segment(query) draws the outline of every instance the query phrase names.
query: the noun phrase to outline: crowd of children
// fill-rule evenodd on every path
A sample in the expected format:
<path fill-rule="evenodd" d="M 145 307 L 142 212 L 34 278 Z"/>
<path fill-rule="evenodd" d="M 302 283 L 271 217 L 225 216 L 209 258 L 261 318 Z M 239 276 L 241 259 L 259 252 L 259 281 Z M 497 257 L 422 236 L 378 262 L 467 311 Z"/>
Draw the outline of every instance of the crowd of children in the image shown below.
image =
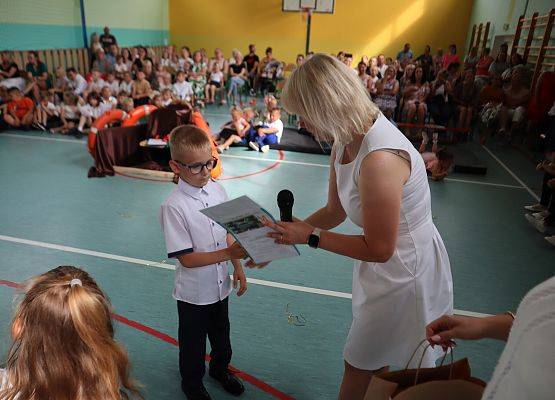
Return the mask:
<path fill-rule="evenodd" d="M 271 47 L 266 50 L 266 57 L 259 59 L 255 52 L 254 45 L 249 46 L 249 54 L 244 58 L 238 50 L 233 50 L 233 57 L 228 60 L 218 48 L 212 58 L 208 57 L 206 50 L 200 49 L 193 53 L 184 45 L 178 53 L 175 46 L 166 46 L 161 57 L 157 56 L 153 49 L 142 46 L 121 49 L 113 36 L 108 33 L 109 41 L 101 42 L 100 37 L 94 33 L 91 39 L 91 71 L 84 76 L 71 67 L 66 70 L 60 67 L 55 70 L 54 77 L 49 75 L 45 64 L 36 52 L 29 52 L 25 73 L 14 63 L 10 52 L 3 51 L 0 66 L 0 106 L 7 104 L 2 121 L 13 128 L 28 129 L 33 128 L 62 133 L 82 134 L 106 111 L 116 108 L 128 111 L 140 105 L 153 104 L 161 108 L 172 104 L 183 104 L 189 107 L 215 103 L 226 104 L 229 98 L 234 104 L 238 103 L 240 90 L 247 82 L 252 92 L 263 87 L 265 81 L 275 76 L 281 63 L 273 58 Z"/>

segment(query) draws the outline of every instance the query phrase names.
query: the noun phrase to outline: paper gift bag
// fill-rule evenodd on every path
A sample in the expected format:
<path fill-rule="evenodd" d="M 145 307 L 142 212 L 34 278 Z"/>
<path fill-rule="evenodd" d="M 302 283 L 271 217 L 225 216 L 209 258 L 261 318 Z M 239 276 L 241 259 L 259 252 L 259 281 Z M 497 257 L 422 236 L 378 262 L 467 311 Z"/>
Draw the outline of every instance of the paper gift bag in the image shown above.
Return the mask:
<path fill-rule="evenodd" d="M 374 375 L 367 390 L 364 400 L 421 400 L 450 399 L 457 400 L 461 399 L 469 400 L 480 399 L 486 383 L 471 376 L 471 369 L 467 358 L 453 362 L 453 353 L 451 350 L 451 365 L 442 365 L 448 353 L 444 357 L 440 366 L 432 368 L 420 368 L 423 358 L 430 345 L 428 344 L 424 350 L 418 368 L 414 369 L 407 369 L 409 365 L 419 348 L 426 341 L 422 341 L 403 370 L 383 373 Z"/>

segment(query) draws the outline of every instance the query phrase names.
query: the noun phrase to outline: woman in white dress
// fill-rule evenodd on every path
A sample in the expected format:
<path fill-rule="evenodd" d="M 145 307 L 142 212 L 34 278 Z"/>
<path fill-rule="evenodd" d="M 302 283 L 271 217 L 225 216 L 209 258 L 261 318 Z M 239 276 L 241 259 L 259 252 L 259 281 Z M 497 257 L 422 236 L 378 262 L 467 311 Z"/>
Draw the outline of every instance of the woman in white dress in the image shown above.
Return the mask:
<path fill-rule="evenodd" d="M 276 232 L 271 234 L 280 244 L 307 244 L 354 259 L 352 299 L 353 322 L 344 349 L 345 369 L 339 396 L 341 400 L 362 399 L 372 375 L 387 366 L 404 366 L 420 341 L 426 337 L 425 325 L 444 314 L 451 314 L 453 310 L 452 280 L 448 256 L 441 238 L 432 220 L 430 192 L 425 167 L 420 154 L 398 129 L 373 104 L 358 77 L 342 63 L 328 55 L 316 54 L 296 69 L 288 80 L 283 93 L 283 104 L 290 113 L 299 115 L 309 131 L 321 140 L 333 141 L 328 198 L 327 204 L 303 221 L 276 224 L 267 222 Z M 359 235 L 346 235 L 329 231 L 344 222 L 347 217 L 362 230 Z M 432 367 L 442 351 L 437 347 L 435 352 L 428 352 L 423 365 Z"/>

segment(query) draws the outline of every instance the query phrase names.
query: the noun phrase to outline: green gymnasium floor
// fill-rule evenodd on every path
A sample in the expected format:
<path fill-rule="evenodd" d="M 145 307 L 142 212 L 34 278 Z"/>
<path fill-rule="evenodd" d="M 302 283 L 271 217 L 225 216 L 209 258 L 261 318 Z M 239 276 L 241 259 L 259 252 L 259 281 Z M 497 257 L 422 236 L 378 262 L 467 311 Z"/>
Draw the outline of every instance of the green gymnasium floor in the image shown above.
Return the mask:
<path fill-rule="evenodd" d="M 173 281 L 172 265 L 165 258 L 165 249 L 157 217 L 159 205 L 173 188 L 173 184 L 131 179 L 119 176 L 88 180 L 86 171 L 93 164 L 83 141 L 38 132 L 0 132 L 0 359 L 4 360 L 9 346 L 9 324 L 16 294 L 13 284 L 59 265 L 68 264 L 81 266 L 88 270 L 109 295 L 118 314 L 117 335 L 131 354 L 134 375 L 144 384 L 146 399 L 181 399 L 175 340 L 177 329 L 176 305 L 171 296 Z M 233 294 L 230 308 L 234 356 L 232 362 L 248 383 L 243 399 L 336 399 L 342 373 L 342 350 L 351 319 L 350 301 L 352 260 L 302 247 L 302 256 L 292 261 L 277 262 L 262 270 L 246 271 L 250 281 L 248 293 L 239 299 Z M 487 177 L 454 174 L 444 183 L 431 182 L 434 219 L 449 251 L 455 288 L 455 308 L 462 313 L 497 313 L 516 308 L 523 295 L 536 284 L 553 275 L 554 249 L 524 220 L 522 206 L 534 202 L 541 178 L 534 172 L 532 163 L 511 149 L 470 145 L 489 169 Z M 222 182 L 231 197 L 247 194 L 273 212 L 278 212 L 275 200 L 278 191 L 287 187 L 295 193 L 295 214 L 303 218 L 325 202 L 329 169 L 327 156 L 271 152 L 263 156 L 241 148 L 228 151 L 223 158 L 225 173 Z M 460 342 L 455 357 L 470 357 L 475 375 L 485 379 L 490 377 L 503 345 L 494 341 Z M 213 107 L 205 113 L 214 129 L 227 119 L 227 109 Z M 231 399 L 209 377 L 204 382 L 215 399 Z M 289 324 L 285 310 L 287 303 L 291 312 L 303 315 L 307 321 L 303 327 Z M 352 224 L 346 223 L 339 229 L 344 232 L 357 232 Z"/>

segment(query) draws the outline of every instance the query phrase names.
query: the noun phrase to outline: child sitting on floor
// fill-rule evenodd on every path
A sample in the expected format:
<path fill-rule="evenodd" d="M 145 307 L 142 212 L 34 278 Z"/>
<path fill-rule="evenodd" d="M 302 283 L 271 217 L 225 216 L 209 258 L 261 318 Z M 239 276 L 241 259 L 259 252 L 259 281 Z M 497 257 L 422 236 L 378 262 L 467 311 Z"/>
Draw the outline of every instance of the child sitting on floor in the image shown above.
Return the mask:
<path fill-rule="evenodd" d="M 130 376 L 130 364 L 126 350 L 114 339 L 114 327 L 111 315 L 113 310 L 107 296 L 87 272 L 73 266 L 60 266 L 31 279 L 26 285 L 24 297 L 16 309 L 11 326 L 12 344 L 8 354 L 5 369 L 0 369 L 0 395 L 2 399 L 108 399 L 119 400 L 141 398 L 137 384 Z"/>
<path fill-rule="evenodd" d="M 88 95 L 86 104 L 79 107 L 79 110 L 81 114 L 77 130 L 79 131 L 78 135 L 83 133 L 85 127 L 90 128 L 94 122 L 98 117 L 102 115 L 107 108 L 101 102 L 101 98 L 99 94 L 93 92 Z"/>
<path fill-rule="evenodd" d="M 137 79 L 133 83 L 132 92 L 131 92 L 135 105 L 138 106 L 149 104 L 151 92 L 152 92 L 150 83 L 146 78 L 145 72 L 140 69 L 137 73 Z"/>
<path fill-rule="evenodd" d="M 113 73 L 108 73 L 106 77 L 106 86 L 110 88 L 112 95 L 116 96 L 119 92 L 120 88 L 120 84 Z"/>
<path fill-rule="evenodd" d="M 131 95 L 133 88 L 133 82 L 132 77 L 130 72 L 125 72 L 124 75 L 123 80 L 120 82 L 119 87 L 119 92 L 117 93 L 122 93 L 126 96 L 131 96 Z"/>
<path fill-rule="evenodd" d="M 426 148 L 428 141 L 428 137 L 427 133 L 423 131 L 422 136 L 423 139 L 421 144 L 419 150 L 424 161 L 426 169 L 433 181 L 441 181 L 448 175 L 454 162 L 454 158 L 452 154 L 444 149 L 439 149 L 436 134 L 434 136 L 432 152 L 426 152 Z"/>
<path fill-rule="evenodd" d="M 113 96 L 109 86 L 104 86 L 106 87 L 103 87 L 100 94 L 101 94 L 101 103 L 103 104 L 104 110 L 105 111 L 107 111 L 111 109 L 116 108 L 118 103 L 117 99 Z"/>
<path fill-rule="evenodd" d="M 250 148 L 256 151 L 260 151 L 264 153 L 268 152 L 271 144 L 276 144 L 280 142 L 284 127 L 281 119 L 281 112 L 279 108 L 273 108 L 270 112 L 269 121 L 257 129 L 256 133 L 249 143 Z"/>
<path fill-rule="evenodd" d="M 244 115 L 240 108 L 236 107 L 232 107 L 231 112 L 232 121 L 224 126 L 220 134 L 219 144 L 217 148 L 218 152 L 222 153 L 226 150 L 228 150 L 231 144 L 244 142 L 246 144 L 245 137 L 250 127 L 250 125 L 244 117 Z"/>
<path fill-rule="evenodd" d="M 173 91 L 178 101 L 183 104 L 192 104 L 194 94 L 193 89 L 191 83 L 185 80 L 186 75 L 183 71 L 179 71 L 176 77 L 176 81 L 173 86 Z"/>
<path fill-rule="evenodd" d="M 42 94 L 38 105 L 35 111 L 34 126 L 35 126 L 44 131 L 46 131 L 49 126 L 49 121 L 53 121 L 53 120 L 58 118 L 59 113 L 59 109 L 53 102 L 53 95 Z"/>
<path fill-rule="evenodd" d="M 169 89 L 166 89 L 162 90 L 161 94 L 164 107 L 166 107 L 174 103 L 175 100 L 173 94 L 172 90 L 168 88 Z"/>
<path fill-rule="evenodd" d="M 34 115 L 34 104 L 31 98 L 24 96 L 22 92 L 17 88 L 13 87 L 8 90 L 8 93 L 10 100 L 7 105 L 7 112 L 4 116 L 5 122 L 14 128 L 20 128 L 27 129 L 32 124 Z"/>
<path fill-rule="evenodd" d="M 60 106 L 60 117 L 62 124 L 60 127 L 55 128 L 51 129 L 51 133 L 58 133 L 65 134 L 74 129 L 79 122 L 80 114 L 78 104 L 78 96 L 71 92 L 66 92 L 63 96 L 63 102 Z"/>

